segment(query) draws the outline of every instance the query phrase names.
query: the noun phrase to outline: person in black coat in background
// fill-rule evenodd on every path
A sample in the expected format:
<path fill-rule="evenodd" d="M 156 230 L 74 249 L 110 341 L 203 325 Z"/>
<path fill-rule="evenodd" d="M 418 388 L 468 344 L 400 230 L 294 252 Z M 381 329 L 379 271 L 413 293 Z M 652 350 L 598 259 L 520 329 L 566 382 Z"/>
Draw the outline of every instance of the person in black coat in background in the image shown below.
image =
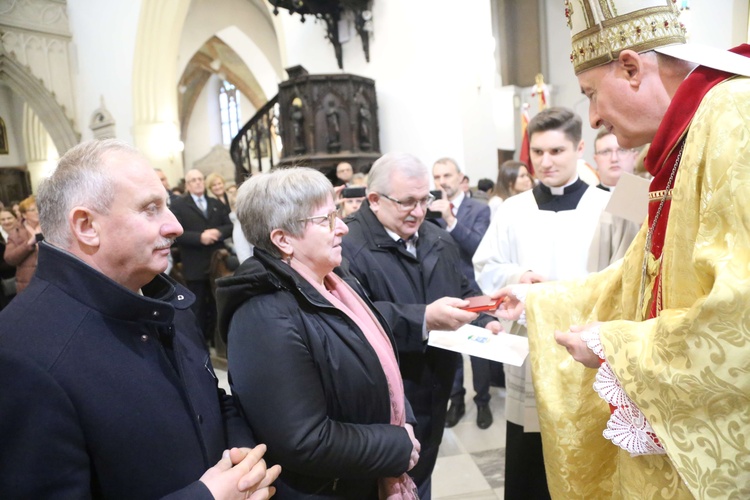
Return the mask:
<path fill-rule="evenodd" d="M 215 324 L 215 312 L 216 306 L 209 279 L 209 272 L 212 257 L 215 251 L 224 248 L 224 240 L 232 236 L 233 225 L 229 216 L 229 208 L 218 200 L 207 196 L 203 174 L 198 170 L 187 171 L 185 178 L 188 194 L 178 201 L 172 204 L 170 208 L 182 226 L 184 231 L 176 240 L 182 264 L 182 271 L 187 287 L 197 296 L 193 308 L 201 326 L 207 344 L 212 346 Z"/>
<path fill-rule="evenodd" d="M 385 321 L 360 294 L 356 282 L 332 273 L 341 262 L 341 239 L 348 229 L 336 215 L 333 186 L 321 172 L 306 168 L 291 168 L 251 177 L 238 189 L 237 214 L 248 241 L 255 246 L 254 256 L 246 260 L 233 276 L 217 280 L 220 331 L 227 336 L 229 371 L 233 390 L 256 437 L 268 445 L 268 460 L 284 467 L 277 484 L 279 499 L 329 499 L 374 500 L 380 498 L 417 499 L 415 485 L 406 473 L 418 462 L 420 446 L 413 432 L 414 416 L 405 397 L 392 337 Z"/>
<path fill-rule="evenodd" d="M 184 499 L 239 498 L 266 499 L 274 494 L 269 485 L 280 472 L 261 461 L 265 447 L 225 450 L 229 446 L 249 445 L 254 441 L 231 397 L 220 390 L 193 314 L 189 310 L 193 294 L 163 274 L 171 243 L 183 230 L 166 206 L 166 193 L 148 161 L 129 145 L 115 140 L 85 142 L 69 150 L 60 160 L 57 169 L 40 187 L 38 202 L 46 241 L 40 243 L 37 271 L 25 292 L 14 299 L 0 314 L 0 496 L 5 499 L 67 498 L 147 499 L 167 497 Z"/>
<path fill-rule="evenodd" d="M 428 346 L 429 330 L 454 330 L 472 320 L 496 332 L 501 329 L 499 322 L 459 309 L 468 305 L 465 298 L 481 295 L 481 291 L 471 285 L 462 272 L 459 248 L 449 233 L 434 224 L 423 224 L 427 208 L 431 203 L 429 170 L 420 160 L 409 154 L 388 153 L 375 162 L 368 176 L 367 199 L 358 212 L 346 219 L 349 230 L 343 241 L 343 254 L 351 272 L 360 282 L 370 298 L 389 323 L 394 333 L 407 397 L 411 403 L 417 420 L 417 438 L 422 446 L 419 463 L 412 472 L 422 500 L 431 499 L 431 478 L 443 432 L 448 401 L 460 357 L 457 353 Z"/>

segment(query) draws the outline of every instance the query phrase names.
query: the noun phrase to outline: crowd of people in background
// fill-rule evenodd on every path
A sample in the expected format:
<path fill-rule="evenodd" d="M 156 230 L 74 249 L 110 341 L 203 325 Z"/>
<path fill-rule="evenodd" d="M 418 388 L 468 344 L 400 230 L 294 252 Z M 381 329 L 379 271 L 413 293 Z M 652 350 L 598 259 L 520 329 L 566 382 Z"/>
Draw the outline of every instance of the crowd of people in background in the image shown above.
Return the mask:
<path fill-rule="evenodd" d="M 175 190 L 162 170 L 153 169 L 165 191 L 165 203 L 183 230 L 170 237 L 167 273 L 185 285 L 194 298 L 191 305 L 206 346 L 226 345 L 236 398 L 258 439 L 269 446 L 268 458 L 287 472 L 276 484 L 281 496 L 338 491 L 343 496 L 374 498 L 378 490 L 399 491 L 407 498 L 430 498 L 432 473 L 444 427 L 455 426 L 465 413 L 463 363 L 457 354 L 423 346 L 424 334 L 434 327 L 455 328 L 471 320 L 499 331 L 492 318 L 465 313 L 460 319 L 453 318 L 466 297 L 487 293 L 510 282 L 491 272 L 490 285 L 476 280 L 487 276 L 480 255 L 503 256 L 504 252 L 479 248 L 498 243 L 498 229 L 487 230 L 518 219 L 529 209 L 507 203 L 510 198 L 548 184 L 535 181 L 527 164 L 509 160 L 499 166 L 496 181 L 481 178 L 473 189 L 462 167 L 453 158 L 436 159 L 431 171 L 412 155 L 382 156 L 373 167 L 358 171 L 347 161 L 333 167 L 329 178 L 318 172 L 298 167 L 255 176 L 238 187 L 219 174 L 190 170 Z M 11 210 L 0 210 L 0 231 L 4 246 L 2 280 L 13 278 L 15 289 L 3 297 L 3 306 L 25 289 L 34 273 L 42 233 L 35 199 L 33 195 L 18 204 L 19 219 Z M 508 453 L 519 457 L 507 461 L 508 491 L 545 490 L 540 441 L 528 442 L 530 434 L 516 431 L 512 410 L 508 418 Z M 296 310 L 311 310 L 311 315 L 331 329 L 327 336 L 365 338 L 377 356 L 359 353 L 343 366 L 344 348 L 336 371 L 324 376 L 304 372 L 303 366 L 329 366 L 331 353 L 316 352 L 320 331 L 310 330 L 310 318 L 288 323 Z M 507 366 L 470 356 L 477 426 L 484 430 L 494 423 L 489 404 L 491 385 L 504 388 Z M 637 151 L 620 149 L 605 130 L 597 138 L 595 157 L 602 174 L 598 188 L 612 190 L 622 172 L 632 172 Z M 582 143 L 574 131 L 568 140 L 568 172 L 551 184 L 574 180 Z M 386 242 L 393 262 L 373 260 L 366 246 Z M 442 272 L 421 267 L 433 258 L 416 250 L 438 244 L 433 250 L 445 267 Z M 387 374 L 384 380 L 358 379 L 358 373 L 370 373 L 373 361 Z M 333 424 L 343 420 L 361 427 L 362 440 L 351 440 L 352 429 Z M 536 263 L 537 277 L 523 282 L 555 278 L 555 273 Z M 510 370 L 513 389 L 524 386 L 523 370 Z M 345 256 L 345 268 L 358 280 L 341 279 L 335 272 Z M 337 409 L 328 399 L 334 394 L 351 402 L 351 406 Z M 392 282 L 412 283 L 395 289 L 417 291 L 416 295 L 393 294 Z M 247 334 L 248 325 L 272 334 L 268 337 Z M 337 477 L 369 477 L 381 480 L 348 482 Z M 295 345 L 308 345 L 302 358 L 292 355 Z M 556 121 L 550 134 L 571 134 Z M 335 315 L 320 307 L 321 299 L 334 304 Z M 534 168 L 546 176 L 545 154 Z M 341 251 L 334 258 L 324 249 L 332 244 Z M 391 395 L 381 401 L 384 413 L 372 395 Z M 567 110 L 555 110 L 571 121 L 574 116 Z M 400 279 L 391 270 L 403 267 L 406 271 Z M 440 281 L 425 285 L 417 276 Z M 359 401 L 354 394 L 368 394 L 367 401 Z M 599 213 L 585 209 L 593 222 Z M 561 149 L 564 142 L 543 147 Z M 509 390 L 509 398 L 525 393 Z M 537 142 L 532 123 L 532 146 Z M 461 269 L 454 277 L 447 269 Z M 272 333 L 285 331 L 289 338 Z"/>
<path fill-rule="evenodd" d="M 155 168 L 166 206 L 182 229 L 169 236 L 168 273 L 188 288 L 204 346 L 226 345 L 236 401 L 271 463 L 286 471 L 274 485 L 282 498 L 336 493 L 343 498 L 376 498 L 383 491 L 396 492 L 402 498 L 431 498 L 431 478 L 444 427 L 455 426 L 465 413 L 463 363 L 454 353 L 424 346 L 425 335 L 433 328 L 453 329 L 469 321 L 499 331 L 493 318 L 460 311 L 464 299 L 514 283 L 534 283 L 585 275 L 619 259 L 638 228 L 617 232 L 601 213 L 622 174 L 635 171 L 639 150 L 620 148 L 614 135 L 602 128 L 593 144 L 599 182 L 589 186 L 577 176 L 583 148 L 580 117 L 561 107 L 538 113 L 529 125 L 534 177 L 526 163 L 510 160 L 499 165 L 496 181 L 481 178 L 472 190 L 461 166 L 451 158 L 436 159 L 431 171 L 412 155 L 386 154 L 368 171 L 357 171 L 346 161 L 331 169 L 331 178 L 311 169 L 293 168 L 255 176 L 238 187 L 218 174 L 189 170 L 184 178 L 185 193 L 171 188 L 165 173 Z M 487 429 L 494 421 L 488 406 L 490 386 L 506 387 L 506 498 L 549 498 L 529 369 L 510 367 L 470 356 L 477 427 Z M 3 245 L 3 306 L 26 289 L 36 268 L 40 242 L 44 239 L 34 195 L 18 203 L 18 217 L 12 210 L 0 209 L 0 233 Z M 322 337 L 363 339 L 369 347 L 345 363 L 352 341 L 336 355 L 329 339 L 320 351 Z M 334 356 L 337 360 L 331 373 L 307 372 L 302 367 L 330 366 Z M 591 268 L 589 253 L 606 252 L 598 268 Z M 605 247 L 589 244 L 604 232 L 609 232 Z M 116 143 L 108 147 L 127 155 L 138 154 Z M 386 375 L 372 380 L 373 363 Z M 438 273 L 432 256 L 433 251 L 444 267 Z M 330 397 L 350 402 L 341 408 Z M 524 326 L 513 332 L 525 336 Z M 223 272 L 216 274 L 217 258 Z"/>
<path fill-rule="evenodd" d="M 216 172 L 206 174 L 202 185 L 205 198 L 215 200 L 222 205 L 211 203 L 212 209 L 227 215 L 232 225 L 231 234 L 225 232 L 209 245 L 199 244 L 210 247 L 198 264 L 193 257 L 194 251 L 187 249 L 187 263 L 183 260 L 180 245 L 175 243 L 167 271 L 183 282 L 201 281 L 202 285 L 190 284 L 194 288 L 198 288 L 198 296 L 205 298 L 210 309 L 210 300 L 201 290 L 211 279 L 203 270 L 211 259 L 208 255 L 220 248 L 226 248 L 227 252 L 222 254 L 222 259 L 229 259 L 227 265 L 232 272 L 242 262 L 253 255 L 253 246 L 245 237 L 236 214 L 237 185 Z M 7 209 L 3 207 L 0 217 L 0 231 L 2 250 L 0 254 L 3 258 L 0 277 L 3 281 L 0 300 L 0 309 L 25 288 L 34 272 L 36 264 L 37 244 L 42 238 L 37 209 L 33 195 L 21 201 L 12 201 Z M 462 172 L 460 177 L 461 191 L 468 197 L 480 203 L 488 203 L 493 214 L 501 201 L 511 195 L 531 188 L 532 180 L 526 167 L 519 162 L 508 161 L 499 168 L 497 183 L 487 179 L 480 179 L 475 188 L 469 188 L 467 177 Z M 340 217 L 345 218 L 355 213 L 366 199 L 367 173 L 369 168 L 355 172 L 350 162 L 342 162 L 336 165 L 329 180 L 333 183 L 336 193 L 335 203 Z M 191 186 L 195 181 L 182 178 L 174 188 L 163 171 L 155 169 L 168 195 L 168 203 L 171 209 L 180 213 L 183 221 L 188 217 L 180 207 L 191 194 L 201 189 Z M 205 329 L 212 329 L 213 320 L 209 319 Z M 205 315 L 202 309 L 197 316 L 202 319 Z M 207 339 L 213 342 L 211 335 L 207 332 Z"/>
<path fill-rule="evenodd" d="M 431 500 L 433 475 L 445 427 L 453 427 L 466 413 L 463 360 L 457 353 L 428 344 L 431 332 L 473 325 L 498 335 L 504 320 L 513 334 L 528 337 L 530 352 L 522 366 L 505 366 L 501 383 L 492 376 L 500 367 L 480 358 L 470 357 L 478 428 L 493 426 L 489 389 L 494 381 L 506 387 L 505 498 L 739 498 L 750 491 L 747 463 L 748 356 L 746 195 L 748 79 L 681 58 L 676 54 L 618 48 L 590 55 L 583 47 L 571 56 L 583 93 L 590 99 L 590 124 L 600 129 L 592 148 L 596 168 L 583 161 L 582 118 L 566 106 L 543 109 L 528 122 L 529 164 L 510 160 L 499 165 L 496 181 L 481 179 L 473 190 L 463 165 L 445 156 L 428 165 L 410 153 L 385 153 L 370 167 L 343 161 L 323 171 L 298 166 L 254 175 L 237 188 L 218 174 L 192 169 L 185 173 L 184 194 L 172 192 L 167 177 L 131 146 L 117 140 L 89 141 L 69 149 L 37 194 L 0 211 L 3 295 L 0 333 L 0 495 L 12 498 L 271 498 Z M 653 176 L 646 224 L 609 212 L 609 201 L 623 191 L 623 175 L 642 171 L 641 160 Z M 568 24 L 584 42 L 604 29 L 587 10 L 567 8 Z M 219 388 L 209 352 L 225 344 L 232 395 Z M 469 300 L 485 294 L 499 303 L 493 315 L 468 308 Z M 655 48 L 681 41 L 677 32 L 655 42 Z M 750 57 L 749 45 L 732 49 L 737 58 Z"/>

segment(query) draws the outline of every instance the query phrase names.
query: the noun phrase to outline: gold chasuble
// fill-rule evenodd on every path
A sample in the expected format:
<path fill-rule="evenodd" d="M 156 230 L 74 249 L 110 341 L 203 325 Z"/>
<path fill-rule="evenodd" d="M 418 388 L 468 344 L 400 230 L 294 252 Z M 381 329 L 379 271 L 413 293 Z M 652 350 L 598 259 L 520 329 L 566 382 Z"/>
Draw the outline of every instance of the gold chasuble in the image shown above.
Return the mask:
<path fill-rule="evenodd" d="M 533 378 L 541 424 L 546 469 L 551 493 L 555 499 L 750 498 L 750 79 L 739 77 L 717 84 L 704 96 L 689 126 L 677 172 L 659 260 L 650 259 L 643 273 L 648 224 L 644 225 L 622 261 L 581 281 L 544 283 L 530 287 L 526 301 Z M 668 455 L 632 456 L 602 436 L 610 414 L 608 405 L 592 388 L 597 371 L 578 364 L 554 339 L 554 331 L 602 320 L 600 335 L 606 358 L 623 388 L 651 424 Z M 639 304 L 642 273 L 645 277 L 645 304 Z M 681 106 L 677 94 L 671 106 Z"/>

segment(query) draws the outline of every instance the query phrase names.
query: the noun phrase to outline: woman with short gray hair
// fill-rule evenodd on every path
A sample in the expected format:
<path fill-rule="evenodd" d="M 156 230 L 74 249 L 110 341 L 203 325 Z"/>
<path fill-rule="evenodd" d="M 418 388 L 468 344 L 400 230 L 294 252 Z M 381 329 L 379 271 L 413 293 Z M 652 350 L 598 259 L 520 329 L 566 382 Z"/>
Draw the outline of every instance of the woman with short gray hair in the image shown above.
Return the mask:
<path fill-rule="evenodd" d="M 363 499 L 416 499 L 416 487 L 406 472 L 417 464 L 420 446 L 411 428 L 415 420 L 405 396 L 394 347 L 395 342 L 385 322 L 370 303 L 354 279 L 333 272 L 341 263 L 341 239 L 349 230 L 337 216 L 333 187 L 321 172 L 306 168 L 292 168 L 254 176 L 239 187 L 236 212 L 248 241 L 255 246 L 254 256 L 244 262 L 234 276 L 218 280 L 217 297 L 220 331 L 227 341 L 229 368 L 233 390 L 256 437 L 268 445 L 267 460 L 281 465 L 283 471 L 276 483 L 278 498 Z"/>

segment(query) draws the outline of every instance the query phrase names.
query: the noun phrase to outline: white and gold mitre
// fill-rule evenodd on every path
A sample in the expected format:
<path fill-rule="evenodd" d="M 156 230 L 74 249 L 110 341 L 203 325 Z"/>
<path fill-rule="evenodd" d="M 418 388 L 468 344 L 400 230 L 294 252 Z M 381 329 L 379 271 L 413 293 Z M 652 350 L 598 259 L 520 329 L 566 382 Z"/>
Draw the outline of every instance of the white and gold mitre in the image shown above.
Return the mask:
<path fill-rule="evenodd" d="M 678 20 L 679 11 L 675 0 L 565 0 L 565 13 L 572 36 L 572 46 L 571 59 L 576 74 L 610 62 L 616 59 L 621 51 L 627 49 L 642 52 L 670 45 L 686 43 L 685 28 Z"/>

